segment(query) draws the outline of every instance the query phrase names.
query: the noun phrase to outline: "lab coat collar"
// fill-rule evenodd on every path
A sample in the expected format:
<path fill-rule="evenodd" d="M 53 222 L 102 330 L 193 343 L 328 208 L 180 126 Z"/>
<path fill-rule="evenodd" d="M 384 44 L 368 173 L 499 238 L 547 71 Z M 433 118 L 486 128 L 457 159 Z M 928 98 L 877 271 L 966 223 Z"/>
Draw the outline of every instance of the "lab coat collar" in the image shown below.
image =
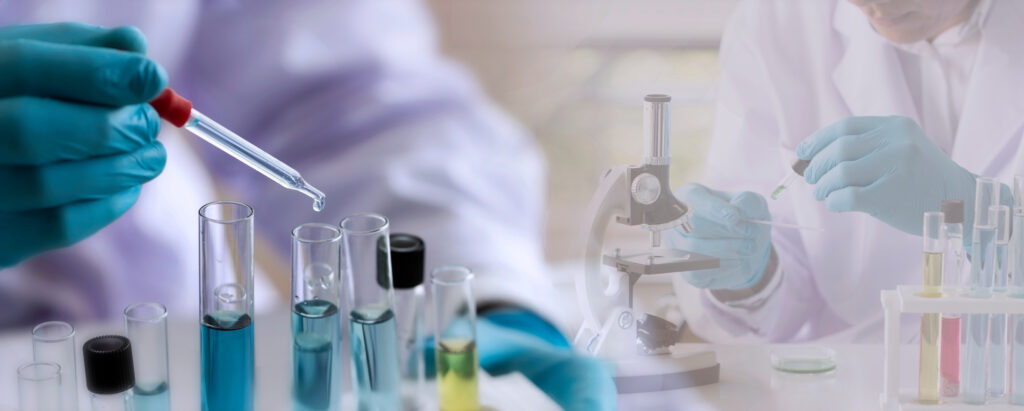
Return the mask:
<path fill-rule="evenodd" d="M 1024 43 L 1020 29 L 1024 26 L 1024 3 L 1013 0 L 994 0 L 992 8 L 982 28 L 982 38 L 972 73 L 953 151 L 953 160 L 973 173 L 982 175 L 995 176 L 1002 172 L 997 166 L 1009 164 L 1017 150 L 1011 148 L 1020 142 L 1021 129 L 1024 124 L 1024 79 L 1021 74 L 1024 63 Z"/>
<path fill-rule="evenodd" d="M 861 11 L 847 1 L 838 1 L 833 18 L 833 25 L 840 35 L 844 49 L 839 61 L 832 73 L 832 79 L 851 114 L 859 116 L 870 115 L 882 116 L 897 115 L 909 117 L 920 123 L 895 50 L 885 38 L 875 32 Z"/>

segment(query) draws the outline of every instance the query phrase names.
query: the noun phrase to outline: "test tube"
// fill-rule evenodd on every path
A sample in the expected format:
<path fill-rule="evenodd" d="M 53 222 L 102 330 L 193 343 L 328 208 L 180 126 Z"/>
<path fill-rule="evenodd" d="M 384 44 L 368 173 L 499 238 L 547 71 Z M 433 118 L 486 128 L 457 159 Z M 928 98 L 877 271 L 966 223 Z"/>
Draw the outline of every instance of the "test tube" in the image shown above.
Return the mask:
<path fill-rule="evenodd" d="M 61 368 L 58 364 L 50 362 L 33 362 L 19 367 L 17 371 L 18 377 L 19 411 L 55 411 L 71 408 L 61 408 L 62 401 L 61 388 Z"/>
<path fill-rule="evenodd" d="M 1014 202 L 1011 238 L 1011 264 L 1012 268 L 1009 279 L 1008 296 L 1015 298 L 1024 298 L 1024 176 L 1015 176 L 1013 192 Z M 1024 315 L 1014 314 L 1011 318 L 1012 327 L 1011 350 L 1011 388 L 1010 403 L 1017 405 L 1024 405 Z"/>
<path fill-rule="evenodd" d="M 477 369 L 478 363 L 476 348 L 476 308 L 471 289 L 473 274 L 468 268 L 460 266 L 441 266 L 431 272 L 432 294 L 435 316 L 435 352 L 440 411 L 462 411 L 479 409 Z"/>
<path fill-rule="evenodd" d="M 798 159 L 791 167 L 791 172 L 788 172 L 777 185 L 770 195 L 770 198 L 774 200 L 778 199 L 785 190 L 788 187 L 803 177 L 804 172 L 811 160 L 806 160 Z"/>
<path fill-rule="evenodd" d="M 966 296 L 974 298 L 989 298 L 995 274 L 996 261 L 995 242 L 997 231 L 996 219 L 998 211 L 1000 184 L 994 179 L 979 176 L 976 183 L 975 206 L 969 290 Z M 961 382 L 963 402 L 970 404 L 982 404 L 986 403 L 987 355 L 989 338 L 990 314 L 968 314 L 966 318 L 966 339 L 962 341 L 963 351 L 961 356 L 963 371 Z"/>
<path fill-rule="evenodd" d="M 393 309 L 394 294 L 390 266 L 389 221 L 381 215 L 365 213 L 348 216 L 340 222 L 343 240 L 346 284 L 346 301 L 349 312 L 350 337 L 353 378 L 359 410 L 398 410 L 401 406 L 401 380 L 397 331 Z M 385 276 L 378 273 L 378 251 L 382 246 L 389 258 L 383 259 Z"/>
<path fill-rule="evenodd" d="M 307 223 L 292 229 L 292 355 L 293 367 L 292 388 L 293 410 L 302 411 L 336 410 L 340 408 L 342 389 L 342 342 L 340 312 L 341 231 L 337 226 L 315 223 Z"/>
<path fill-rule="evenodd" d="M 402 387 L 403 409 L 423 409 L 425 400 L 424 323 L 425 289 L 423 285 L 424 274 L 425 244 L 421 238 L 410 234 L 396 234 L 390 235 L 390 257 L 392 276 L 395 289 L 395 313 L 399 342 L 399 352 L 403 383 Z M 387 257 L 383 242 L 378 242 L 378 276 L 386 275 L 385 269 L 387 265 L 382 262 Z"/>
<path fill-rule="evenodd" d="M 91 394 L 92 411 L 134 411 L 133 390 L 135 378 L 131 345 L 129 339 L 123 336 L 110 335 L 92 338 L 83 345 L 83 358 L 87 387 Z"/>
<path fill-rule="evenodd" d="M 921 334 L 919 372 L 919 402 L 926 404 L 937 404 L 939 399 L 939 374 L 941 322 L 940 313 L 923 313 L 921 317 Z M 942 296 L 943 255 L 946 245 L 945 232 L 943 228 L 944 222 L 944 216 L 942 212 L 925 212 L 923 218 L 923 273 L 921 297 L 938 298 Z"/>
<path fill-rule="evenodd" d="M 123 312 L 126 336 L 132 341 L 133 360 L 135 369 L 136 383 L 134 389 L 134 402 L 136 411 L 170 411 L 167 329 L 166 321 L 167 310 L 162 304 L 154 302 L 147 302 L 130 305 Z"/>
<path fill-rule="evenodd" d="M 32 330 L 33 350 L 33 358 L 35 362 L 47 362 L 57 364 L 60 368 L 62 383 L 60 397 L 62 411 L 74 411 L 78 409 L 77 371 L 76 357 L 75 328 L 68 323 L 59 321 L 49 321 L 38 325 Z"/>
<path fill-rule="evenodd" d="M 212 202 L 199 209 L 200 273 L 200 327 L 201 405 L 203 411 L 236 410 L 245 411 L 253 409 L 253 377 L 254 363 L 253 314 L 253 210 L 248 205 L 236 202 Z"/>
<path fill-rule="evenodd" d="M 1005 395 L 1006 390 L 1007 352 L 1007 314 L 996 313 L 991 316 L 988 368 L 989 372 L 988 381 L 988 395 L 992 398 L 999 398 Z M 995 243 L 996 255 L 996 267 L 993 285 L 993 290 L 997 292 L 1006 292 L 1008 269 L 1008 248 L 1010 232 L 1010 210 L 1008 206 L 1001 205 L 996 207 L 996 213 L 997 231 Z"/>
<path fill-rule="evenodd" d="M 943 286 L 955 293 L 959 290 L 961 283 L 961 275 L 963 268 L 964 251 L 963 244 L 963 200 L 946 200 L 941 203 L 941 207 L 944 218 L 943 230 L 945 231 L 946 245 L 943 255 Z M 940 351 L 940 395 L 944 397 L 955 397 L 959 395 L 960 387 L 960 363 L 961 314 L 957 313 L 942 313 Z"/>

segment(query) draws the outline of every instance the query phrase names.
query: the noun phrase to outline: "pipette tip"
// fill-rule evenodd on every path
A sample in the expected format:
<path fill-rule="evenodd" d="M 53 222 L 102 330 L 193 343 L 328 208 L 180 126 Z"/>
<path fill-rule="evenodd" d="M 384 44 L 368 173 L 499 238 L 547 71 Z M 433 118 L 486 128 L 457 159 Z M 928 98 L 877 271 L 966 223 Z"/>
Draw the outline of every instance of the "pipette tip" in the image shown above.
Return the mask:
<path fill-rule="evenodd" d="M 326 201 L 326 197 L 324 193 L 303 180 L 301 180 L 301 185 L 295 188 L 295 190 L 299 191 L 313 199 L 313 209 L 318 212 L 322 211 L 325 206 Z"/>

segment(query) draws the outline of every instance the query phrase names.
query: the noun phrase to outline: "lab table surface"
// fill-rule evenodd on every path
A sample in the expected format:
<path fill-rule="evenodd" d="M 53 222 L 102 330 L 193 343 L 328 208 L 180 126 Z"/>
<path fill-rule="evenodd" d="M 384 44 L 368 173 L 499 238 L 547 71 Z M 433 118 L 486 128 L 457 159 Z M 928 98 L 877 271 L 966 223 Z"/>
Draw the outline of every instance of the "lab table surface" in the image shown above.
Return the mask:
<path fill-rule="evenodd" d="M 879 396 L 882 386 L 883 349 L 880 345 L 827 345 L 837 351 L 837 370 L 825 375 L 796 375 L 779 372 L 771 368 L 769 354 L 773 345 L 709 345 L 717 354 L 721 367 L 720 383 L 707 386 L 654 393 L 621 395 L 618 408 L 625 410 L 866 410 L 879 409 Z M 288 315 L 257 316 L 256 327 L 256 402 L 258 410 L 285 410 L 290 408 L 289 397 L 291 367 L 289 323 Z M 198 321 L 171 321 L 169 325 L 172 406 L 176 410 L 198 410 L 199 387 Z M 0 333 L 0 410 L 14 410 L 17 406 L 17 386 L 16 367 L 31 360 L 31 340 L 29 330 Z M 120 333 L 121 324 L 88 324 L 78 327 L 76 339 L 79 346 L 90 337 L 107 333 Z M 917 367 L 913 347 L 906 345 L 902 359 L 903 388 L 914 386 Z M 84 410 L 89 410 L 79 355 L 79 390 Z"/>

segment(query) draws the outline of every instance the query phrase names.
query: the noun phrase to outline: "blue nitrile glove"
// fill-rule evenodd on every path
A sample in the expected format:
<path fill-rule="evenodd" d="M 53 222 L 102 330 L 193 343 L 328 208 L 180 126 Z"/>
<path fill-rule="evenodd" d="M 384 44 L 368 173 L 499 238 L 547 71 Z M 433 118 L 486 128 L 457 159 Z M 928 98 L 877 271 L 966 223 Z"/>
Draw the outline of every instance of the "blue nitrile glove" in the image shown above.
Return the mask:
<path fill-rule="evenodd" d="M 617 391 L 610 374 L 603 364 L 596 358 L 573 352 L 567 341 L 556 328 L 530 311 L 510 308 L 489 311 L 480 317 L 477 326 L 477 346 L 480 366 L 491 375 L 500 375 L 512 372 L 520 372 L 562 407 L 567 410 L 594 411 L 613 410 L 617 408 Z M 426 361 L 429 373 L 433 373 L 434 363 L 433 344 L 428 344 Z"/>
<path fill-rule="evenodd" d="M 694 287 L 710 289 L 742 289 L 756 285 L 763 276 L 771 254 L 770 226 L 748 222 L 741 219 L 767 220 L 771 218 L 764 196 L 751 192 L 729 193 L 712 190 L 700 184 L 688 184 L 677 190 L 677 197 L 693 209 L 690 219 L 693 229 L 689 234 L 679 228 L 674 229 L 672 235 L 667 236 L 669 247 L 689 251 L 720 258 L 720 268 L 683 272 L 683 277 Z"/>
<path fill-rule="evenodd" d="M 144 56 L 146 40 L 138 30 L 126 27 L 111 29 L 72 23 L 0 27 L 0 194 L 0 267 L 13 265 L 28 257 L 43 251 L 72 244 L 92 234 L 116 219 L 135 203 L 142 184 L 162 172 L 166 160 L 163 146 L 155 140 L 160 124 L 159 115 L 146 103 L 167 86 L 166 74 L 162 68 Z"/>
<path fill-rule="evenodd" d="M 814 194 L 817 200 L 824 201 L 827 209 L 834 212 L 860 211 L 866 213 L 899 230 L 916 235 L 922 235 L 922 214 L 927 211 L 940 211 L 942 200 L 953 199 L 963 200 L 965 207 L 965 240 L 968 245 L 974 216 L 975 175 L 954 162 L 936 145 L 930 140 L 913 120 L 905 117 L 892 116 L 888 117 L 848 117 L 816 132 L 796 147 L 799 158 L 811 161 L 803 174 L 807 182 L 815 185 Z M 1011 202 L 1009 189 L 1004 185 L 1001 195 L 1004 205 Z"/>

